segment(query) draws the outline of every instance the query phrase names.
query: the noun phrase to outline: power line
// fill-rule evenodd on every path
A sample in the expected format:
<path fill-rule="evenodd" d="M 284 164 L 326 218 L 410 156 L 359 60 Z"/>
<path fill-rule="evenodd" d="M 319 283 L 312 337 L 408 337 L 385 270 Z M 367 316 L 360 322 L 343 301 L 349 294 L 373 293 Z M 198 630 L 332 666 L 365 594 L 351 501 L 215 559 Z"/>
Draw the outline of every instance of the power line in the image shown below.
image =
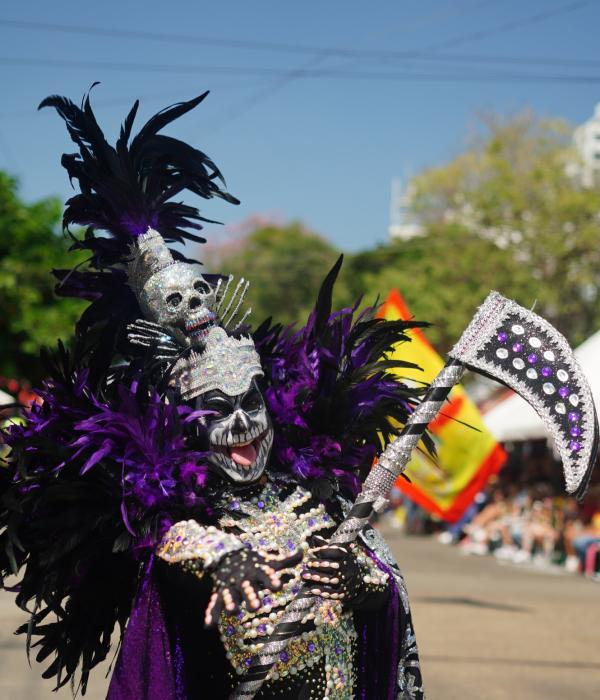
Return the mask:
<path fill-rule="evenodd" d="M 292 44 L 251 40 L 225 39 L 201 35 L 180 34 L 134 30 L 118 29 L 80 25 L 69 25 L 23 20 L 8 20 L 0 19 L 0 25 L 17 29 L 29 29 L 50 32 L 86 35 L 147 41 L 160 41 L 179 44 L 183 43 L 196 44 L 200 43 L 213 46 L 263 51 L 273 51 L 295 53 L 303 53 L 321 51 L 320 47 Z"/>
<path fill-rule="evenodd" d="M 133 30 L 126 30 L 80 25 L 68 25 L 22 20 L 12 20 L 0 19 L 0 26 L 20 29 L 118 38 L 147 41 L 162 41 L 176 43 L 200 44 L 257 51 L 320 54 L 328 56 L 379 59 L 396 59 L 423 58 L 425 53 L 459 45 L 541 22 L 547 19 L 571 12 L 594 3 L 594 0 L 578 0 L 573 2 L 523 18 L 499 24 L 488 29 L 451 38 L 420 49 L 411 50 L 357 49 L 342 47 L 328 47 L 300 44 L 217 38 L 203 35 L 178 34 Z M 599 64 L 596 60 L 535 57 L 523 57 L 523 61 L 546 62 L 554 62 L 565 65 Z M 426 60 L 480 60 L 480 56 L 458 56 L 451 54 L 428 55 Z M 482 60 L 491 61 L 520 61 L 520 58 L 485 56 Z M 490 4 L 485 2 L 480 5 Z"/>
<path fill-rule="evenodd" d="M 600 59 L 573 59 L 556 57 L 538 56 L 498 56 L 483 54 L 456 54 L 437 53 L 427 56 L 419 56 L 418 59 L 424 61 L 438 61 L 458 63 L 468 62 L 481 63 L 524 64 L 528 64 L 571 67 L 593 67 L 600 66 Z"/>
<path fill-rule="evenodd" d="M 212 130 L 215 131 L 220 129 L 246 112 L 273 95 L 295 80 L 303 77 L 303 74 L 313 66 L 319 65 L 325 58 L 324 54 L 319 53 L 297 68 L 284 73 L 274 82 L 245 99 L 238 102 L 230 107 L 227 114 L 221 117 L 217 122 L 218 125 Z"/>
<path fill-rule="evenodd" d="M 538 74 L 489 72 L 476 74 L 433 72 L 410 72 L 396 73 L 388 71 L 379 71 L 335 69 L 297 69 L 293 71 L 264 67 L 175 64 L 152 64 L 128 62 L 76 61 L 65 59 L 0 57 L 0 64 L 28 67 L 45 68 L 91 69 L 141 72 L 190 73 L 208 73 L 237 76 L 288 77 L 292 72 L 297 77 L 314 79 L 333 78 L 337 79 L 360 80 L 367 79 L 396 81 L 400 80 L 421 79 L 467 81 L 532 82 L 530 81 L 596 83 L 600 81 L 600 76 L 573 74 Z"/>
<path fill-rule="evenodd" d="M 405 34 L 407 30 L 413 30 L 434 23 L 439 26 L 443 20 L 452 19 L 459 17 L 467 12 L 471 13 L 487 6 L 497 4 L 497 0 L 478 0 L 476 3 L 471 0 L 465 3 L 458 4 L 454 2 L 449 6 L 439 8 L 438 11 L 431 11 L 419 16 L 403 21 L 401 27 L 392 29 L 388 28 L 385 32 L 380 32 L 375 35 L 371 34 L 371 38 L 375 38 L 378 40 L 391 35 Z M 381 52 L 387 52 L 384 48 Z M 395 53 L 398 51 L 391 50 Z M 373 51 L 370 53 L 377 53 Z"/>
<path fill-rule="evenodd" d="M 193 73 L 201 71 L 231 75 L 261 75 L 266 76 L 281 75 L 281 71 L 277 69 L 265 68 L 250 68 L 242 66 L 223 66 L 179 64 L 164 64 L 125 62 L 79 60 L 44 58 L 28 58 L 0 56 L 0 64 L 28 67 L 68 68 L 77 70 L 82 69 L 94 69 L 141 72 Z"/>
<path fill-rule="evenodd" d="M 318 50 L 308 61 L 303 63 L 295 69 L 291 70 L 279 80 L 231 107 L 228 114 L 219 120 L 217 129 L 221 128 L 264 101 L 297 79 L 302 77 L 303 72 L 324 63 L 327 59 L 333 57 L 329 50 Z M 404 23 L 402 29 L 404 30 L 431 22 L 433 18 L 447 17 L 459 15 L 468 9 L 473 10 L 490 4 L 496 0 L 478 0 L 474 5 L 473 0 L 469 0 L 451 8 L 450 12 L 446 7 L 442 12 L 428 12 L 410 20 Z M 360 39 L 373 38 L 373 33 Z M 346 59 L 346 68 L 349 63 Z M 355 62 L 351 60 L 350 65 Z M 380 37 L 379 33 L 375 36 Z"/>
<path fill-rule="evenodd" d="M 580 0 L 524 18 L 501 24 L 489 29 L 449 39 L 442 43 L 415 50 L 369 50 L 323 47 L 248 40 L 230 40 L 211 37 L 57 24 L 19 20 L 0 20 L 0 26 L 58 32 L 76 33 L 132 39 L 216 45 L 244 49 L 313 54 L 310 60 L 295 69 L 251 68 L 247 66 L 199 66 L 164 64 L 144 64 L 129 62 L 105 62 L 7 57 L 0 57 L 0 64 L 26 66 L 80 69 L 128 70 L 146 72 L 209 73 L 239 77 L 273 78 L 275 82 L 233 108 L 234 113 L 224 118 L 229 121 L 296 79 L 328 79 L 406 81 L 414 80 L 474 82 L 478 81 L 513 82 L 598 83 L 596 76 L 563 74 L 553 75 L 494 73 L 464 74 L 464 66 L 459 73 L 421 72 L 398 73 L 375 71 L 355 71 L 344 69 L 314 69 L 317 65 L 330 56 L 353 58 L 379 59 L 453 63 L 475 63 L 478 69 L 482 63 L 519 64 L 570 67 L 594 67 L 600 65 L 600 59 L 566 59 L 550 57 L 526 57 L 436 53 L 427 53 L 535 23 L 590 4 L 592 0 Z M 488 0 L 477 4 L 475 8 L 488 4 Z M 16 116 L 16 113 L 5 113 L 0 116 Z M 105 103 L 118 103 L 117 99 Z"/>
<path fill-rule="evenodd" d="M 433 44 L 423 49 L 423 51 L 451 48 L 466 43 L 497 35 L 497 34 L 535 24 L 550 18 L 574 11 L 588 5 L 593 4 L 596 0 L 579 0 L 548 10 L 534 14 L 524 18 L 502 23 L 489 29 L 467 34 L 449 39 L 443 42 Z"/>

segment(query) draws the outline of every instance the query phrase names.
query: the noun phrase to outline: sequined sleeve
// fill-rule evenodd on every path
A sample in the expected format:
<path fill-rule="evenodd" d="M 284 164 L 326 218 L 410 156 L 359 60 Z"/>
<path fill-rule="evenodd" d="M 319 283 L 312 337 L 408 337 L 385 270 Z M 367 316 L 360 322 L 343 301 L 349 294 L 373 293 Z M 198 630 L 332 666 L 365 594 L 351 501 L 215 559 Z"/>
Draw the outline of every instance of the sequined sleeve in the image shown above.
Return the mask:
<path fill-rule="evenodd" d="M 157 555 L 165 561 L 171 564 L 178 564 L 201 578 L 205 570 L 209 569 L 228 553 L 242 549 L 244 545 L 236 536 L 212 526 L 203 526 L 193 520 L 178 522 L 169 529 L 159 544 L 157 550 Z"/>
<path fill-rule="evenodd" d="M 353 601 L 351 607 L 356 610 L 369 611 L 374 611 L 382 607 L 388 599 L 389 595 L 389 576 L 385 571 L 381 570 L 365 548 L 358 543 L 355 549 L 356 560 L 360 568 L 362 580 L 362 586 L 360 594 Z"/>

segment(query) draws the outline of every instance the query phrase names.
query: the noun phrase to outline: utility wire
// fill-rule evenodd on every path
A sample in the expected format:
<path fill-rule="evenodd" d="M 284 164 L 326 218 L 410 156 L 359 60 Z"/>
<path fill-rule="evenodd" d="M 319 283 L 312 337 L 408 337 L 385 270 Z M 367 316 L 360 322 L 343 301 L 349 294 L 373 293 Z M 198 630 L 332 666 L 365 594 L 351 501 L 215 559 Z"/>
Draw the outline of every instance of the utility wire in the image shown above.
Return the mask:
<path fill-rule="evenodd" d="M 530 81 L 596 83 L 600 81 L 600 75 L 503 73 L 497 72 L 466 74 L 462 71 L 458 73 L 430 72 L 417 72 L 363 71 L 340 69 L 319 69 L 299 68 L 291 71 L 264 67 L 175 64 L 152 64 L 128 62 L 74 61 L 66 59 L 36 58 L 20 58 L 0 56 L 0 64 L 29 67 L 44 68 L 90 69 L 140 72 L 189 73 L 208 73 L 239 76 L 286 77 L 293 73 L 296 77 L 316 79 L 330 78 L 352 80 L 363 80 L 367 79 L 395 81 L 418 79 L 465 81 L 532 82 Z"/>
<path fill-rule="evenodd" d="M 261 89 L 249 96 L 229 107 L 226 113 L 216 120 L 216 124 L 213 128 L 213 132 L 219 130 L 249 110 L 278 92 L 295 80 L 303 77 L 312 67 L 316 67 L 325 60 L 326 55 L 322 53 L 318 53 L 296 69 L 291 70 L 284 73 L 274 82 Z"/>
<path fill-rule="evenodd" d="M 321 49 L 313 54 L 310 59 L 288 73 L 279 80 L 231 107 L 225 115 L 220 119 L 215 131 L 221 128 L 283 89 L 295 80 L 302 77 L 307 70 L 318 66 L 324 63 L 330 58 L 340 58 L 327 49 Z M 458 7 L 454 6 L 450 12 L 446 8 L 441 12 L 429 12 L 410 19 L 402 25 L 403 32 L 409 28 L 426 24 L 436 18 L 460 15 L 467 9 L 471 10 L 490 4 L 496 0 L 479 0 L 474 7 L 473 0 L 468 0 L 467 3 L 461 3 Z M 373 32 L 365 37 L 360 37 L 359 41 L 373 38 Z M 345 55 L 346 63 L 348 63 L 348 57 Z M 355 61 L 350 61 L 351 66 Z M 382 36 L 378 32 L 377 37 Z"/>
<path fill-rule="evenodd" d="M 77 25 L 68 25 L 22 20 L 0 19 L 0 25 L 8 28 L 120 38 L 147 41 L 160 41 L 174 43 L 200 44 L 257 51 L 318 54 L 331 56 L 380 59 L 384 58 L 393 59 L 422 58 L 426 52 L 452 47 L 530 25 L 594 4 L 595 0 L 578 0 L 561 6 L 520 19 L 503 23 L 489 29 L 462 35 L 419 49 L 411 50 L 355 49 L 340 47 L 323 47 L 299 44 L 216 38 L 202 35 L 177 34 L 134 30 L 125 30 Z M 589 59 L 570 59 L 538 57 L 523 57 L 524 61 L 555 62 L 564 65 L 578 65 L 590 63 Z M 444 54 L 428 55 L 426 60 L 480 60 L 480 56 L 459 56 Z M 481 59 L 488 61 L 517 61 L 522 60 L 517 58 L 488 56 Z M 482 5 L 491 4 L 485 1 Z M 599 63 L 592 59 L 593 64 Z"/>
<path fill-rule="evenodd" d="M 522 57 L 435 53 L 428 53 L 536 23 L 590 4 L 592 0 L 581 0 L 478 32 L 452 38 L 441 43 L 420 49 L 407 51 L 328 48 L 284 43 L 218 39 L 210 37 L 56 24 L 21 20 L 0 20 L 0 26 L 25 29 L 84 34 L 132 39 L 216 45 L 245 49 L 313 54 L 310 60 L 297 68 L 285 71 L 268 68 L 251 68 L 244 66 L 200 66 L 119 62 L 70 61 L 66 60 L 0 57 L 0 64 L 10 65 L 78 69 L 128 70 L 145 72 L 210 73 L 240 77 L 251 76 L 274 78 L 275 82 L 244 101 L 224 120 L 229 121 L 280 89 L 293 80 L 325 78 L 367 80 L 401 81 L 420 80 L 473 82 L 478 81 L 517 82 L 598 83 L 596 76 L 578 75 L 544 75 L 497 73 L 481 73 L 473 75 L 432 72 L 391 73 L 387 72 L 326 69 L 315 70 L 316 66 L 330 56 L 378 59 L 409 59 L 431 62 L 476 63 L 478 68 L 481 63 L 527 64 L 589 67 L 600 65 L 600 59 L 565 59 L 549 57 Z M 13 116 L 17 113 L 5 113 L 0 116 Z M 490 3 L 477 3 L 476 8 Z"/>
<path fill-rule="evenodd" d="M 556 7 L 552 9 L 537 13 L 524 18 L 506 22 L 489 29 L 467 34 L 449 39 L 445 41 L 433 44 L 424 48 L 423 51 L 432 51 L 449 48 L 485 38 L 524 27 L 533 25 L 551 18 L 574 11 L 591 4 L 597 4 L 597 0 L 577 0 L 577 1 Z"/>
<path fill-rule="evenodd" d="M 413 60 L 417 59 L 421 61 L 430 62 L 441 61 L 445 63 L 449 62 L 458 63 L 472 62 L 476 64 L 483 63 L 520 64 L 542 65 L 568 67 L 595 67 L 600 66 L 600 59 L 580 59 L 540 56 L 499 56 L 483 54 L 456 54 L 436 53 L 429 55 L 423 55 L 415 56 Z"/>

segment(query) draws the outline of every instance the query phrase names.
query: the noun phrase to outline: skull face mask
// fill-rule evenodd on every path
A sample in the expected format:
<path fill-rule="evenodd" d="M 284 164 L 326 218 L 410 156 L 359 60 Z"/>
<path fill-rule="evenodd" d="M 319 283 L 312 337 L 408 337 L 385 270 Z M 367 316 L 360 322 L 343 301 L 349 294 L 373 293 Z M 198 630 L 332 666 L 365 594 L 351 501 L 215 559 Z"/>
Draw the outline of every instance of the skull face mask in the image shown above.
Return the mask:
<path fill-rule="evenodd" d="M 216 317 L 214 311 L 215 293 L 194 265 L 183 263 L 174 263 L 152 275 L 143 286 L 139 299 L 141 308 L 145 317 L 172 331 L 174 336 L 182 343 L 196 345 L 216 323 Z"/>
<path fill-rule="evenodd" d="M 210 391 L 197 398 L 196 403 L 197 408 L 212 412 L 204 418 L 210 446 L 211 453 L 208 461 L 225 477 L 234 483 L 250 483 L 259 478 L 265 469 L 273 443 L 273 429 L 262 395 L 254 379 L 246 392 L 233 396 L 229 395 L 218 389 Z"/>
<path fill-rule="evenodd" d="M 128 279 L 138 301 L 145 320 L 155 323 L 169 331 L 176 340 L 184 346 L 198 346 L 210 329 L 216 325 L 216 293 L 199 271 L 197 265 L 176 261 L 161 235 L 150 227 L 145 234 L 141 235 L 132 250 L 132 257 L 128 266 Z"/>

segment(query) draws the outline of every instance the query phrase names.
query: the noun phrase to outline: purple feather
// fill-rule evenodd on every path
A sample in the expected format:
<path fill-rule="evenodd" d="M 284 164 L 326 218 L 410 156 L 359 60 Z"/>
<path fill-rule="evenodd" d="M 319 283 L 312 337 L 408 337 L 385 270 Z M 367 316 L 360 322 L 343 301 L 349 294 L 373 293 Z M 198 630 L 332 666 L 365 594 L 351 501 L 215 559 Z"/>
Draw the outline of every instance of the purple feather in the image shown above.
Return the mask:
<path fill-rule="evenodd" d="M 311 480 L 330 479 L 352 495 L 357 494 L 361 483 L 384 444 L 397 433 L 418 401 L 421 390 L 408 387 L 390 370 L 407 366 L 400 361 L 390 363 L 385 356 L 400 343 L 409 340 L 405 330 L 421 323 L 397 321 L 390 322 L 377 318 L 373 307 L 358 312 L 358 305 L 331 312 L 331 293 L 341 259 L 325 279 L 315 307 L 303 328 L 262 325 L 254 335 L 265 373 L 265 397 L 275 430 L 273 454 L 280 468 L 290 471 L 309 484 Z"/>
<path fill-rule="evenodd" d="M 29 452 L 28 462 L 35 465 L 36 480 L 41 483 L 50 477 L 70 479 L 70 467 L 76 465 L 82 480 L 100 469 L 112 480 L 122 499 L 121 511 L 124 524 L 129 531 L 135 532 L 136 521 L 147 516 L 150 510 L 169 512 L 172 508 L 193 506 L 201 509 L 205 504 L 203 493 L 207 484 L 209 470 L 202 453 L 186 448 L 183 425 L 199 418 L 203 414 L 188 407 L 168 403 L 157 394 L 152 394 L 142 403 L 136 395 L 137 383 L 117 385 L 114 398 L 110 403 L 98 401 L 87 384 L 87 372 L 83 370 L 74 374 L 71 381 L 63 384 L 54 381 L 45 385 L 39 393 L 44 402 L 34 405 L 25 412 L 26 424 L 9 426 L 5 434 L 5 442 L 16 450 L 24 448 Z M 49 444 L 55 445 L 57 457 L 53 459 L 54 452 L 47 449 Z M 15 470 L 14 479 L 18 484 L 21 477 Z M 27 490 L 35 485 L 28 482 Z"/>

